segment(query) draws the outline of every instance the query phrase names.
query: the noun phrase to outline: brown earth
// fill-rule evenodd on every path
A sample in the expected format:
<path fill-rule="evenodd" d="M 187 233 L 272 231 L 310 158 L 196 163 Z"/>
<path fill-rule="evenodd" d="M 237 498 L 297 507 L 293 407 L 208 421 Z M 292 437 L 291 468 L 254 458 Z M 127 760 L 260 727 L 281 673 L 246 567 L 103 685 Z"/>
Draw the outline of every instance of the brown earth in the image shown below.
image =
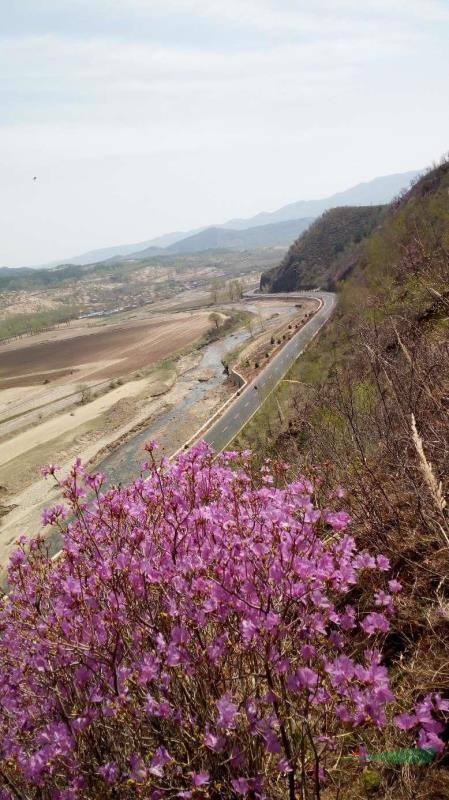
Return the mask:
<path fill-rule="evenodd" d="M 12 431 L 0 441 L 0 516 L 0 565 L 5 563 L 17 537 L 23 533 L 34 534 L 39 531 L 41 509 L 57 501 L 53 489 L 39 477 L 39 466 L 57 460 L 67 472 L 76 456 L 92 465 L 155 420 L 161 420 L 179 406 L 198 381 L 209 381 L 211 374 L 210 370 L 200 368 L 201 353 L 197 350 L 171 362 L 170 356 L 195 341 L 211 324 L 209 318 L 210 310 L 178 313 L 168 309 L 161 313 L 106 322 L 76 321 L 71 329 L 65 327 L 0 346 L 0 367 L 8 368 L 13 380 L 4 382 L 0 397 L 0 420 L 4 416 L 3 428 L 22 415 L 37 414 L 34 424 Z M 170 454 L 179 448 L 214 412 L 232 390 L 223 385 L 210 390 L 202 401 L 177 417 L 176 424 L 167 416 L 167 424 L 161 427 L 158 434 L 162 452 Z M 273 328 L 279 329 L 282 318 L 291 318 L 295 311 L 290 304 L 268 303 L 254 309 L 243 302 L 242 307 L 256 313 L 261 330 L 254 332 L 253 346 Z M 57 413 L 42 416 L 41 411 L 53 402 L 56 406 L 66 392 L 76 392 L 84 382 L 90 402 L 59 408 Z M 50 381 L 48 385 L 32 385 L 33 372 L 42 375 L 45 369 Z M 107 393 L 98 392 L 99 378 L 106 375 Z M 28 350 L 41 357 L 17 358 L 25 351 L 25 340 Z M 69 367 L 75 373 L 68 380 L 60 374 Z M 145 370 L 146 365 L 167 359 L 155 369 Z M 123 377 L 124 382 L 110 379 L 116 376 Z M 70 357 L 71 363 L 60 367 Z"/>
<path fill-rule="evenodd" d="M 28 385 L 32 382 L 55 378 L 55 371 L 60 371 L 58 377 L 66 375 L 79 366 L 92 364 L 93 371 L 89 373 L 89 378 L 101 379 L 118 377 L 138 369 L 149 367 L 177 350 L 190 344 L 210 327 L 207 313 L 201 312 L 193 314 L 175 314 L 161 319 L 128 321 L 124 323 L 93 328 L 77 328 L 76 335 L 58 337 L 51 340 L 25 341 L 22 346 L 0 347 L 0 378 L 8 387 Z"/>

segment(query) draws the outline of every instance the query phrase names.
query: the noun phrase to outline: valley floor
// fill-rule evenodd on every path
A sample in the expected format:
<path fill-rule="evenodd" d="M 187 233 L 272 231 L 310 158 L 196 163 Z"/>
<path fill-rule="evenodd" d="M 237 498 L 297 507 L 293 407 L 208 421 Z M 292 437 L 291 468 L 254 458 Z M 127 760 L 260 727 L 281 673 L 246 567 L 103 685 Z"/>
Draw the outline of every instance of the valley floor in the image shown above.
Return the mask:
<path fill-rule="evenodd" d="M 16 374 L 9 366 L 11 381 L 19 386 L 11 387 L 4 379 L 0 399 L 0 563 L 4 567 L 19 535 L 36 535 L 40 529 L 43 509 L 58 502 L 58 494 L 51 482 L 40 477 L 40 466 L 57 461 L 66 473 L 77 456 L 92 468 L 102 468 L 114 482 L 134 479 L 143 458 L 143 445 L 148 438 L 156 438 L 161 444 L 161 454 L 172 454 L 218 409 L 234 389 L 224 375 L 221 359 L 232 350 L 249 371 L 254 371 L 253 361 L 269 347 L 274 334 L 280 337 L 299 313 L 294 304 L 277 300 L 266 303 L 243 302 L 234 304 L 224 316 L 239 310 L 252 318 L 252 323 L 199 350 L 199 338 L 210 326 L 210 308 L 175 312 L 172 308 L 160 310 L 149 319 L 122 319 L 112 324 L 87 328 L 86 324 L 61 329 L 3 346 L 0 350 L 0 367 L 4 375 L 11 361 L 10 353 L 21 353 Z M 62 370 L 61 353 L 67 360 L 67 368 Z"/>

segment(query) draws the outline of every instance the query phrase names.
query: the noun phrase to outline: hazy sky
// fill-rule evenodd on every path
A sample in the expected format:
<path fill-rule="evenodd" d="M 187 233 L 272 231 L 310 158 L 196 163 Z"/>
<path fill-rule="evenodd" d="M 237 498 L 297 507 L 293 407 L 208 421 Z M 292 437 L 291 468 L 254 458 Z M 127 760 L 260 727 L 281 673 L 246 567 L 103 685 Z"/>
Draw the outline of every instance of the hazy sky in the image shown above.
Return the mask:
<path fill-rule="evenodd" d="M 327 195 L 374 176 L 423 167 L 449 148 L 449 0 L 0 0 L 0 265 L 35 264 L 74 255 L 91 248 L 141 240 L 172 230 L 183 229 L 273 209 L 291 201 Z"/>

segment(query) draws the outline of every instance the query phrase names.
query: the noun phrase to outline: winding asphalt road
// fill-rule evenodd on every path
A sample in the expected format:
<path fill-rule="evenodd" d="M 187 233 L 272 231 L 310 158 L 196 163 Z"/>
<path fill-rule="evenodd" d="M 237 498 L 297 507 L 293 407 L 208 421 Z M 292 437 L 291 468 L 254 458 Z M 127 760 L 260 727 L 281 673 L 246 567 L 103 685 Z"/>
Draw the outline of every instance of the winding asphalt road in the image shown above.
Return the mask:
<path fill-rule="evenodd" d="M 261 303 L 265 297 L 280 299 L 285 298 L 298 300 L 306 298 L 320 299 L 321 306 L 311 319 L 284 345 L 280 351 L 254 380 L 243 389 L 241 395 L 235 399 L 229 407 L 201 438 L 208 442 L 216 452 L 220 452 L 227 447 L 237 434 L 247 423 L 261 405 L 267 396 L 288 371 L 307 345 L 314 337 L 331 316 L 336 304 L 336 295 L 328 292 L 303 292 L 260 296 Z M 251 295 L 252 300 L 256 299 L 257 295 Z"/>

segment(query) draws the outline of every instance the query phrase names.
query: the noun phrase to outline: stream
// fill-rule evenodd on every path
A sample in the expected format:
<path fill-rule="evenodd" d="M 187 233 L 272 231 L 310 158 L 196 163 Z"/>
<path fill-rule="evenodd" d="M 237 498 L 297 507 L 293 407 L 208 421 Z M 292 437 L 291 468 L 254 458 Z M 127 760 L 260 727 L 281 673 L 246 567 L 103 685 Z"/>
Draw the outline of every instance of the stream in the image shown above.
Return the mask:
<path fill-rule="evenodd" d="M 158 439 L 161 431 L 169 424 L 175 426 L 177 422 L 185 416 L 191 408 L 201 401 L 210 391 L 225 381 L 226 377 L 224 373 L 222 361 L 226 354 L 233 350 L 249 338 L 251 333 L 245 330 L 230 335 L 223 339 L 206 346 L 203 351 L 201 361 L 196 369 L 213 371 L 213 376 L 206 382 L 197 382 L 178 405 L 172 408 L 127 441 L 123 443 L 96 465 L 96 470 L 105 473 L 111 483 L 129 483 L 136 477 L 140 463 L 144 460 L 144 446 L 147 441 L 153 439 Z"/>
<path fill-rule="evenodd" d="M 208 345 L 204 348 L 200 364 L 195 369 L 213 371 L 213 376 L 206 382 L 197 382 L 178 405 L 172 408 L 127 441 L 119 446 L 96 465 L 96 470 L 105 473 L 113 484 L 121 483 L 128 484 L 136 478 L 138 469 L 144 458 L 144 446 L 147 441 L 154 439 L 159 440 L 161 431 L 169 424 L 173 426 L 187 414 L 190 409 L 198 403 L 212 390 L 226 380 L 223 368 L 222 359 L 230 352 L 249 339 L 251 335 L 249 331 L 245 329 L 230 334 L 222 339 Z M 265 308 L 270 315 L 277 313 L 290 317 L 296 313 L 296 309 L 293 305 L 289 307 L 285 304 L 271 303 Z M 260 305 L 254 304 L 245 304 L 244 308 L 255 313 L 260 313 Z"/>
<path fill-rule="evenodd" d="M 145 443 L 152 439 L 160 440 L 160 434 L 169 422 L 174 427 L 192 407 L 199 402 L 212 390 L 226 380 L 221 359 L 251 337 L 251 333 L 245 329 L 230 334 L 224 338 L 208 345 L 203 350 L 201 361 L 195 369 L 212 371 L 214 375 L 206 382 L 196 382 L 180 403 L 158 418 L 118 447 L 97 464 L 94 471 L 106 473 L 109 484 L 129 484 L 138 476 L 140 464 L 145 460 L 144 447 Z M 62 548 L 62 541 L 59 532 L 54 531 L 48 538 L 49 551 L 52 556 Z M 290 316 L 297 310 L 293 307 L 287 309 L 285 305 L 270 305 L 268 310 L 271 314 L 277 312 Z M 246 309 L 257 312 L 261 309 L 256 305 L 245 305 Z"/>

